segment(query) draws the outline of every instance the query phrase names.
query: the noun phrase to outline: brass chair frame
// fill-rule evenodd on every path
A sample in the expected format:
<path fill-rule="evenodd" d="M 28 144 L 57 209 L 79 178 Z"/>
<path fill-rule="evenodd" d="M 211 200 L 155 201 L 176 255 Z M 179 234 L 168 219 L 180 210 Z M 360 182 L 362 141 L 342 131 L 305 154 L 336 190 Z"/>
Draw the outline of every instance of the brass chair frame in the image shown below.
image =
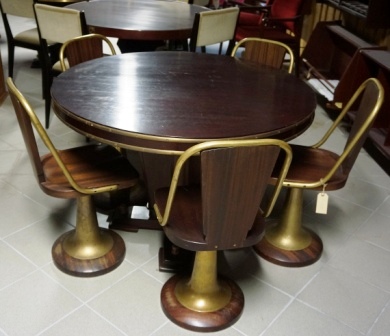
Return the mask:
<path fill-rule="evenodd" d="M 60 49 L 59 54 L 59 59 L 62 71 L 66 71 L 70 67 L 83 62 L 104 56 L 103 51 L 103 42 L 107 45 L 112 55 L 116 55 L 116 50 L 112 43 L 106 36 L 99 34 L 89 34 L 76 37 L 63 43 Z"/>
<path fill-rule="evenodd" d="M 294 61 L 294 54 L 291 48 L 287 45 L 281 42 L 273 40 L 258 38 L 255 37 L 251 38 L 247 38 L 243 39 L 236 44 L 232 51 L 231 56 L 233 57 L 237 57 L 238 49 L 245 46 L 245 50 L 240 58 L 251 61 L 278 69 L 281 69 L 286 59 L 285 55 L 288 55 L 288 66 L 287 71 L 291 74 L 293 69 Z"/>
<path fill-rule="evenodd" d="M 124 259 L 125 253 L 125 245 L 122 238 L 111 230 L 99 228 L 92 196 L 104 193 L 109 193 L 133 187 L 138 181 L 138 174 L 124 157 L 115 149 L 108 146 L 90 145 L 58 151 L 51 140 L 31 106 L 14 84 L 12 78 L 8 77 L 7 82 L 8 89 L 14 107 L 38 184 L 45 193 L 53 197 L 77 199 L 77 215 L 76 228 L 60 236 L 54 244 L 52 250 L 53 261 L 60 270 L 73 276 L 89 277 L 104 274 L 118 267 Z M 50 153 L 40 157 L 33 129 L 35 129 Z M 80 160 L 86 161 L 87 166 L 77 165 Z M 69 169 L 64 159 L 73 167 L 73 174 Z M 96 159 L 94 163 L 88 161 Z M 77 174 L 78 180 L 74 179 Z"/>
<path fill-rule="evenodd" d="M 384 101 L 384 90 L 380 82 L 374 78 L 370 78 L 362 83 L 328 130 L 318 142 L 310 147 L 291 145 L 294 157 L 288 174 L 283 184 L 284 188 L 288 188 L 284 208 L 280 221 L 268 227 L 264 238 L 255 247 L 256 252 L 265 259 L 276 264 L 289 267 L 297 267 L 309 265 L 315 262 L 320 258 L 323 248 L 322 240 L 312 231 L 302 226 L 302 215 L 303 195 L 304 189 L 332 191 L 342 188 L 348 179 L 349 174 L 372 125 Z M 355 113 L 356 117 L 353 123 L 343 151 L 340 155 L 321 148 L 340 124 L 354 109 L 357 103 L 359 107 Z M 305 172 L 305 165 L 313 165 Z"/>
<path fill-rule="evenodd" d="M 168 237 L 175 244 L 182 248 L 196 251 L 194 264 L 191 277 L 177 275 L 171 278 L 164 286 L 161 293 L 162 306 L 165 314 L 175 323 L 187 329 L 198 331 L 215 331 L 223 329 L 237 321 L 242 312 L 244 299 L 241 289 L 233 281 L 226 278 L 217 276 L 217 250 L 240 248 L 253 245 L 263 234 L 261 219 L 268 216 L 271 212 L 281 189 L 292 158 L 290 146 L 282 140 L 266 139 L 254 139 L 252 140 L 225 140 L 205 142 L 194 146 L 185 151 L 179 158 L 175 167 L 170 187 L 166 198 L 156 197 L 154 208 L 158 220 Z M 261 155 L 267 155 L 266 163 L 262 163 L 264 171 L 256 171 L 256 174 L 264 174 L 263 181 L 258 180 L 258 184 L 266 183 L 260 187 L 265 187 L 268 181 L 267 171 L 271 172 L 274 164 L 281 150 L 284 154 L 282 169 L 263 213 L 259 209 L 262 195 L 255 192 L 256 187 L 252 184 L 250 194 L 255 193 L 255 197 L 248 196 L 251 204 L 244 215 L 239 216 L 242 223 L 238 226 L 232 224 L 237 218 L 233 219 L 238 213 L 227 205 L 228 209 L 218 209 L 218 215 L 211 215 L 213 206 L 207 205 L 207 211 L 202 200 L 202 214 L 199 214 L 200 218 L 208 213 L 203 219 L 195 219 L 192 211 L 190 217 L 192 222 L 203 222 L 203 238 L 188 236 L 187 229 L 183 240 L 176 238 L 172 240 L 174 236 L 171 219 L 177 196 L 179 179 L 185 165 L 189 159 L 217 149 L 230 150 L 229 160 L 241 160 L 248 155 L 256 155 L 252 152 L 243 154 L 232 154 L 231 150 L 240 147 L 263 147 L 268 146 L 267 152 L 256 152 L 256 154 L 262 153 L 255 160 L 261 160 Z M 217 227 L 211 227 L 203 221 L 219 222 Z M 210 191 L 211 185 L 207 185 L 207 193 L 211 193 L 219 199 L 216 191 Z M 224 234 L 222 239 L 221 230 L 228 232 L 238 230 L 240 234 L 228 233 Z M 217 176 L 220 185 L 228 176 Z M 234 230 L 230 227 L 224 229 L 225 221 L 234 226 Z M 206 171 L 205 174 L 219 174 L 212 169 Z M 233 202 L 234 196 L 229 195 L 227 203 Z M 256 219 L 249 215 L 252 211 L 257 212 Z M 180 213 L 185 217 L 186 211 L 181 206 Z M 180 194 L 184 190 L 191 187 L 180 187 Z M 235 185 L 237 195 L 238 182 L 230 183 Z M 177 225 L 184 224 L 177 217 Z M 197 197 L 191 196 L 192 205 Z M 260 163 L 255 162 L 248 170 Z M 199 192 L 195 187 L 195 193 L 201 197 Z M 244 177 L 241 170 L 240 179 Z M 222 222 L 220 216 L 225 218 Z M 165 208 L 160 206 L 165 203 Z"/>

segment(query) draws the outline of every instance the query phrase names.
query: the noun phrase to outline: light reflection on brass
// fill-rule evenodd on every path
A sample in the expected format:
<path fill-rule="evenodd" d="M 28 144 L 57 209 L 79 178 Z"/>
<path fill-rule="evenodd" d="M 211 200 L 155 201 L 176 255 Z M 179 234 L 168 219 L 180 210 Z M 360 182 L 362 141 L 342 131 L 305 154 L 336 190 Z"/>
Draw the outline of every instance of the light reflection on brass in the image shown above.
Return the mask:
<path fill-rule="evenodd" d="M 232 294 L 229 286 L 222 280 L 218 281 L 217 276 L 217 251 L 198 251 L 196 254 L 192 275 L 190 279 L 185 278 L 177 283 L 175 290 L 176 297 L 182 305 L 191 310 L 199 312 L 212 312 L 223 308 L 229 303 Z"/>
<path fill-rule="evenodd" d="M 104 231 L 99 230 L 97 219 L 95 215 L 95 208 L 91 196 L 82 196 L 78 198 L 77 215 L 77 223 L 75 231 L 73 235 L 71 235 L 64 241 L 63 246 L 67 254 L 76 259 L 95 259 L 107 254 L 113 247 L 114 243 L 112 237 Z"/>
<path fill-rule="evenodd" d="M 312 240 L 311 236 L 301 225 L 302 211 L 303 189 L 292 188 L 287 191 L 289 193 L 286 198 L 286 201 L 283 208 L 283 212 L 279 224 L 266 230 L 265 238 L 268 242 L 277 247 L 284 250 L 288 250 L 292 251 L 301 250 L 309 246 Z"/>

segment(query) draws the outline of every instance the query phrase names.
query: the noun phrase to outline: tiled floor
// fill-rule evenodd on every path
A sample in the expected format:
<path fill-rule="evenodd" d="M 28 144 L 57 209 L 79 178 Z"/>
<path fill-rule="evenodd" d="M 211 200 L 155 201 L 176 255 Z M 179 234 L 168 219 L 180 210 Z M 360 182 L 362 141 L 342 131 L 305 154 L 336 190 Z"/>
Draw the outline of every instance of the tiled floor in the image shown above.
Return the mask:
<path fill-rule="evenodd" d="M 74 225 L 75 207 L 73 202 L 47 197 L 37 188 L 11 104 L 8 98 L 0 108 L 0 212 L 1 216 L 0 235 L 0 335 L 91 335 L 187 335 L 196 334 L 181 329 L 169 321 L 161 310 L 159 301 L 160 289 L 171 274 L 157 272 L 157 253 L 161 243 L 161 233 L 154 231 L 140 231 L 136 233 L 119 232 L 126 242 L 126 259 L 120 267 L 109 274 L 94 278 L 77 278 L 66 275 L 57 270 L 51 259 L 51 247 L 55 239 Z M 313 211 L 316 192 L 306 192 L 303 221 L 323 238 L 325 252 L 315 265 L 297 269 L 280 267 L 259 258 L 249 249 L 225 253 L 224 271 L 234 277 L 244 291 L 246 302 L 242 317 L 235 325 L 215 335 L 312 336 L 390 335 L 390 178 L 363 150 L 345 188 L 331 193 L 328 215 L 317 215 Z M 44 108 L 41 93 L 40 70 L 29 68 L 35 53 L 20 49 L 16 51 L 15 82 L 42 118 Z M 84 143 L 84 138 L 70 130 L 53 117 L 49 132 L 57 146 L 66 147 Z M 319 133 L 331 122 L 326 114 L 318 107 L 315 121 L 309 130 L 295 141 L 302 143 L 314 142 L 315 134 Z M 1 31 L 1 50 L 4 68 L 7 74 L 7 51 L 4 31 Z M 345 137 L 345 130 L 339 130 L 332 147 L 336 148 Z M 99 224 L 105 226 L 105 217 L 100 215 Z M 27 26 L 27 22 L 18 20 L 21 29 Z M 279 216 L 277 209 L 272 216 Z"/>

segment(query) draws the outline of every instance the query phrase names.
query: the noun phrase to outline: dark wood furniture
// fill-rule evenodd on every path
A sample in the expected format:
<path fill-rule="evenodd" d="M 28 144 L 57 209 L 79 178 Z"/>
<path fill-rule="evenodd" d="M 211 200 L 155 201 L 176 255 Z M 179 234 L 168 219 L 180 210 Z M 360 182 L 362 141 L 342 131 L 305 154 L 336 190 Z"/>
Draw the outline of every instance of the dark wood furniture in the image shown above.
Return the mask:
<path fill-rule="evenodd" d="M 390 172 L 390 89 L 390 52 L 386 50 L 361 50 L 360 52 L 356 53 L 350 65 L 351 71 L 354 75 L 353 80 L 350 84 L 352 90 L 357 88 L 363 81 L 370 77 L 374 77 L 378 79 L 384 88 L 385 92 L 385 96 L 384 103 L 376 120 L 368 135 L 370 141 L 383 157 L 382 167 L 388 172 Z M 354 115 L 352 114 L 349 116 L 354 120 Z"/>
<path fill-rule="evenodd" d="M 367 26 L 371 28 L 389 28 L 390 26 L 389 13 L 390 15 L 390 2 L 387 0 L 324 0 L 321 2 L 325 2 L 330 4 L 341 11 L 363 19 L 364 19 Z"/>
<path fill-rule="evenodd" d="M 177 156 L 192 145 L 213 139 L 268 138 L 292 139 L 304 131 L 311 124 L 316 106 L 316 96 L 314 91 L 301 80 L 284 72 L 246 62 L 230 57 L 209 54 L 182 52 L 151 52 L 147 53 L 132 53 L 100 58 L 71 68 L 56 78 L 52 87 L 53 110 L 63 122 L 78 132 L 101 142 L 128 149 L 133 156 L 140 160 L 140 172 L 147 186 L 150 206 L 154 203 L 154 190 L 169 185 Z M 132 219 L 114 222 L 110 227 L 125 230 L 136 230 L 140 228 L 160 228 L 152 212 L 150 221 Z M 267 95 L 258 94 L 264 90 L 264 83 L 267 83 Z"/>
<path fill-rule="evenodd" d="M 103 35 L 122 39 L 141 40 L 183 40 L 190 38 L 194 19 L 195 13 L 210 10 L 206 8 L 177 1 L 134 0 L 98 0 L 100 1 L 81 2 L 73 4 L 68 7 L 84 11 L 89 29 L 91 33 L 98 33 Z"/>
<path fill-rule="evenodd" d="M 311 124 L 316 106 L 316 99 L 314 91 L 302 81 L 286 73 L 230 57 L 208 54 L 180 52 L 150 52 L 125 54 L 107 57 L 73 67 L 55 79 L 52 88 L 53 108 L 58 117 L 67 125 L 79 132 L 100 141 L 143 153 L 144 158 L 159 154 L 176 155 L 194 144 L 211 139 L 256 138 L 274 137 L 287 140 L 295 137 L 302 132 Z M 267 83 L 267 95 L 261 95 L 265 83 Z M 151 200 L 157 184 L 150 189 Z M 93 90 L 88 89 L 93 82 Z"/>
<path fill-rule="evenodd" d="M 125 256 L 125 245 L 123 239 L 116 233 L 110 230 L 99 228 L 92 196 L 103 193 L 118 193 L 128 190 L 138 183 L 138 175 L 127 159 L 111 146 L 101 145 L 90 145 L 60 150 L 55 148 L 31 106 L 15 86 L 10 76 L 7 81 L 8 88 L 35 176 L 39 186 L 43 192 L 50 196 L 68 199 L 77 199 L 77 215 L 76 228 L 60 236 L 53 245 L 52 254 L 54 264 L 62 271 L 71 275 L 85 277 L 95 276 L 107 273 L 120 265 Z M 49 153 L 40 157 L 34 131 L 38 133 L 42 141 L 48 149 Z M 127 206 L 119 202 L 118 206 Z"/>
<path fill-rule="evenodd" d="M 328 107 L 339 109 L 351 98 L 356 89 L 363 81 L 355 84 L 355 76 L 359 76 L 360 69 L 356 68 L 352 63 L 355 54 L 364 49 L 383 49 L 383 48 L 367 42 L 353 34 L 344 28 L 339 21 L 331 22 L 319 22 L 313 32 L 302 54 L 303 64 L 307 66 L 305 75 L 307 79 L 312 78 L 317 78 L 330 91 L 333 96 L 333 100 L 329 101 Z M 338 84 L 330 84 L 330 80 L 337 80 Z"/>
<path fill-rule="evenodd" d="M 173 322 L 186 329 L 205 332 L 215 331 L 227 328 L 238 320 L 244 308 L 244 295 L 235 281 L 217 275 L 217 251 L 229 250 L 252 246 L 260 240 L 264 233 L 265 223 L 264 217 L 269 215 L 281 189 L 283 181 L 292 158 L 290 146 L 282 140 L 266 139 L 254 139 L 252 140 L 231 140 L 206 142 L 193 146 L 181 155 L 176 165 L 170 188 L 164 188 L 156 190 L 155 205 L 156 213 L 166 235 L 173 243 L 181 248 L 196 252 L 192 274 L 177 274 L 167 281 L 161 290 L 161 304 L 164 312 Z M 187 161 L 199 153 L 201 164 L 201 183 L 197 185 L 192 184 L 179 187 L 177 183 Z M 280 177 L 266 208 L 260 209 L 275 163 L 281 151 L 284 151 L 284 167 L 281 171 Z"/>
<path fill-rule="evenodd" d="M 326 192 L 342 188 L 345 184 L 356 159 L 372 125 L 379 111 L 384 98 L 384 91 L 378 80 L 370 78 L 359 86 L 354 95 L 325 134 L 316 144 L 309 146 L 292 145 L 293 159 L 284 184 L 288 191 L 280 220 L 275 224 L 267 227 L 265 236 L 260 243 L 255 246 L 256 253 L 271 262 L 284 266 L 297 267 L 309 265 L 318 260 L 321 255 L 323 247 L 320 237 L 309 229 L 302 227 L 303 191 L 309 189 L 321 191 L 318 197 L 327 197 Z M 354 120 L 345 143 L 340 144 L 340 151 L 334 152 L 325 149 L 326 143 L 331 137 L 332 133 L 351 110 L 356 111 Z"/>

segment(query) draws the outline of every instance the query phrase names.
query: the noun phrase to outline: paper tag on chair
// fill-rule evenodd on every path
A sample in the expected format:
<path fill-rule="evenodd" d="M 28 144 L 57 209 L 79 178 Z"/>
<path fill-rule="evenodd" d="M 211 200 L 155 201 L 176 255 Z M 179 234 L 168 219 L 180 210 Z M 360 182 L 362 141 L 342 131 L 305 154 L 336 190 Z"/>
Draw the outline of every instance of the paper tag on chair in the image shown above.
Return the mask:
<path fill-rule="evenodd" d="M 327 214 L 328 202 L 328 194 L 324 193 L 326 192 L 322 192 L 317 195 L 316 212 L 316 213 L 323 214 Z"/>

